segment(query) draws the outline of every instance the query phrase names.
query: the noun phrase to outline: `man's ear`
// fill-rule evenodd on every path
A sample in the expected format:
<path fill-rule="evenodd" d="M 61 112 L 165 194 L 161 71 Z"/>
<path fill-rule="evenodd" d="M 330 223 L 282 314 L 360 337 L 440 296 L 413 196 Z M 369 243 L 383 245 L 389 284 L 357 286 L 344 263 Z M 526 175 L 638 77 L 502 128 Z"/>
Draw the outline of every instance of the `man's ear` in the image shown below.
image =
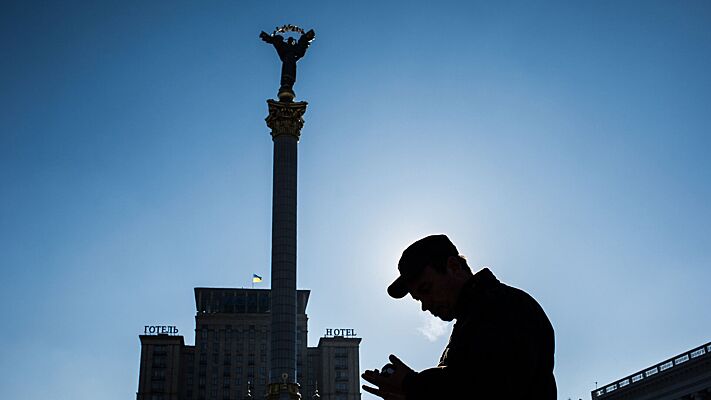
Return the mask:
<path fill-rule="evenodd" d="M 454 273 L 456 273 L 462 270 L 461 259 L 457 256 L 449 256 L 447 260 L 447 269 Z"/>

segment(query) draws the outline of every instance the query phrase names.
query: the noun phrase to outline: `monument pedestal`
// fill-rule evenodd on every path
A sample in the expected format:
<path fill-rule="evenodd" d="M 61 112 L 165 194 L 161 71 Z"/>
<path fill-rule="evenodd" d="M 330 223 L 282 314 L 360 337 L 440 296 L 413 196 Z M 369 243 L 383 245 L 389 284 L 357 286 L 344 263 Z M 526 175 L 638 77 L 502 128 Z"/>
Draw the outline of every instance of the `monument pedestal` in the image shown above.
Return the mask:
<path fill-rule="evenodd" d="M 274 383 L 268 385 L 267 400 L 301 400 L 301 396 L 299 392 L 300 386 L 296 383 Z"/>

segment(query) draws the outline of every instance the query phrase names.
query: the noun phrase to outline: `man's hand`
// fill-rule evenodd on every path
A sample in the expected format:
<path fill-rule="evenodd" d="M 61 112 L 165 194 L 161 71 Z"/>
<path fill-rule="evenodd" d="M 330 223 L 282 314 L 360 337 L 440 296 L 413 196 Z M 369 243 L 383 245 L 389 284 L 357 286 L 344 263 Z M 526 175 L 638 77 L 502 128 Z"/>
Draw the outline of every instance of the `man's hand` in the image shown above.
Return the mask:
<path fill-rule="evenodd" d="M 404 388 L 402 386 L 405 376 L 415 372 L 394 355 L 390 355 L 389 359 L 391 363 L 384 366 L 383 371 L 392 368 L 394 371 L 390 374 L 384 374 L 377 370 L 366 370 L 362 375 L 363 379 L 377 387 L 372 387 L 364 385 L 361 387 L 368 392 L 387 400 L 405 400 Z"/>

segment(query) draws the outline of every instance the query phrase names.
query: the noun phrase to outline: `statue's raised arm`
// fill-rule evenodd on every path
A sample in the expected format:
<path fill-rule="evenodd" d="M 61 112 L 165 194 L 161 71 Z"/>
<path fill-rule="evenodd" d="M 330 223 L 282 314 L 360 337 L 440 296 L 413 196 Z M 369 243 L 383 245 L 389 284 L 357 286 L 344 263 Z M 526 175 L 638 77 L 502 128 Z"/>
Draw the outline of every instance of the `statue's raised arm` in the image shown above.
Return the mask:
<path fill-rule="evenodd" d="M 315 37 L 315 33 L 313 30 L 309 30 L 309 31 L 302 35 L 299 39 L 296 45 L 297 49 L 297 54 L 297 59 L 303 57 L 305 54 L 306 50 Z"/>
<path fill-rule="evenodd" d="M 263 41 L 271 44 L 273 40 L 271 35 L 263 31 L 262 30 L 259 36 Z"/>
<path fill-rule="evenodd" d="M 313 29 L 311 29 L 300 37 L 298 41 L 300 45 L 301 44 L 307 46 L 313 41 L 315 37 L 315 33 Z"/>

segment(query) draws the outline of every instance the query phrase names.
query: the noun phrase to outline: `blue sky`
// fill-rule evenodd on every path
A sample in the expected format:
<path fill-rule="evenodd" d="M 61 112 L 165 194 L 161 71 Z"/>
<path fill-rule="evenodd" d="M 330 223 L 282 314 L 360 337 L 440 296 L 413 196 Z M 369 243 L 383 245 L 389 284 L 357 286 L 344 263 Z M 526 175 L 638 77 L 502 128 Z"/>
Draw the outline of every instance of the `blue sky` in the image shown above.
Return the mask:
<path fill-rule="evenodd" d="M 259 32 L 287 23 L 315 29 L 317 37 L 298 67 L 297 98 L 310 102 L 299 146 L 298 287 L 313 290 L 309 306 L 311 346 L 328 327 L 354 328 L 361 337 L 361 368 L 380 367 L 393 352 L 417 369 L 435 365 L 451 328 L 427 319 L 412 300 L 392 301 L 385 292 L 403 247 L 428 233 L 447 233 L 475 268 L 487 265 L 503 282 L 527 290 L 544 306 L 556 330 L 556 373 L 560 399 L 588 397 L 597 380 L 601 385 L 711 340 L 708 282 L 711 277 L 711 166 L 707 155 L 711 142 L 711 7 L 708 2 L 370 2 L 7 2 L 0 13 L 0 249 L 2 253 L 0 298 L 6 310 L 0 336 L 0 398 L 125 399 L 136 395 L 142 326 L 153 323 L 176 325 L 193 344 L 194 313 L 193 286 L 249 287 L 252 272 L 270 279 L 271 175 L 272 142 L 265 124 L 266 99 L 276 97 L 280 66 L 274 50 L 258 39 Z"/>

